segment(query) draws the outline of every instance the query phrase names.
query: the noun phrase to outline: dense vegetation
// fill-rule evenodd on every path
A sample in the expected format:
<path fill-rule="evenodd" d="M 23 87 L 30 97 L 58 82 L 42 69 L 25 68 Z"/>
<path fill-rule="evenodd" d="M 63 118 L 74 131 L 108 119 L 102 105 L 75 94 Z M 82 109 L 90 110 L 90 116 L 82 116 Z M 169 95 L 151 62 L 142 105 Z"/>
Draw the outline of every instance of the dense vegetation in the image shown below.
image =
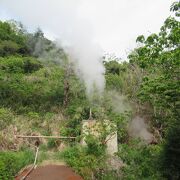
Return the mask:
<path fill-rule="evenodd" d="M 0 152 L 0 179 L 7 180 L 15 179 L 14 178 L 14 176 L 17 175 L 17 172 L 26 165 L 33 162 L 33 153 L 30 151 L 26 151 L 12 152 L 8 152 L 4 151 L 6 152 Z"/>
<path fill-rule="evenodd" d="M 175 15 L 166 19 L 158 34 L 150 34 L 147 38 L 142 35 L 137 38 L 138 48 L 134 49 L 128 57 L 130 62 L 121 62 L 118 58 L 110 57 L 104 59 L 106 86 L 105 92 L 100 99 L 95 93 L 90 101 L 86 96 L 84 84 L 76 75 L 69 63 L 68 58 L 64 51 L 55 44 L 44 37 L 43 32 L 39 29 L 34 33 L 28 33 L 21 24 L 13 21 L 5 22 L 0 21 L 0 151 L 0 179 L 10 179 L 24 166 L 31 162 L 33 158 L 32 153 L 26 150 L 27 146 L 26 142 L 17 146 L 12 137 L 13 127 L 18 133 L 51 135 L 55 132 L 61 135 L 78 137 L 76 141 L 63 142 L 69 146 L 63 153 L 57 153 L 57 159 L 62 158 L 80 174 L 86 179 L 125 179 L 129 180 L 144 179 L 169 179 L 176 180 L 180 179 L 180 139 L 179 102 L 180 87 L 179 78 L 180 56 L 180 22 L 177 20 L 180 15 L 180 2 L 172 4 L 171 10 Z M 107 163 L 108 157 L 105 150 L 106 146 L 104 142 L 104 138 L 109 132 L 102 128 L 102 137 L 97 138 L 93 136 L 86 137 L 87 148 L 79 146 L 79 141 L 81 138 L 81 120 L 89 118 L 89 108 L 92 108 L 93 117 L 101 122 L 105 119 L 108 119 L 117 125 L 116 129 L 110 128 L 110 131 L 117 130 L 118 136 L 119 150 L 116 155 L 124 164 L 121 168 L 117 169 L 109 168 Z M 140 116 L 146 116 L 150 131 L 154 136 L 156 141 L 148 144 L 139 139 L 128 136 L 128 125 L 131 120 L 137 114 Z M 120 97 L 124 105 L 127 101 L 131 109 L 123 105 L 124 109 L 119 111 L 115 110 L 112 98 L 112 94 L 116 94 Z M 41 146 L 41 150 L 46 150 L 57 149 L 60 142 L 49 140 L 46 145 Z M 19 152 L 8 152 L 15 150 Z"/>

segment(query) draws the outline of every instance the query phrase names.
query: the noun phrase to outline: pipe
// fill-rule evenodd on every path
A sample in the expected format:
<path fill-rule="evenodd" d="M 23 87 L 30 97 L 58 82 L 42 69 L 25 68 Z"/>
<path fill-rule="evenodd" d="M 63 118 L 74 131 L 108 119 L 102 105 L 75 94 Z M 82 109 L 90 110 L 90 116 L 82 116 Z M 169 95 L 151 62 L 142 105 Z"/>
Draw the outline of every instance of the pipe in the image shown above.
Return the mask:
<path fill-rule="evenodd" d="M 36 151 L 35 158 L 33 165 L 31 168 L 20 180 L 25 180 L 30 173 L 34 170 L 36 166 L 37 158 L 39 150 L 39 147 L 36 147 Z"/>
<path fill-rule="evenodd" d="M 64 139 L 74 139 L 77 137 L 70 137 L 56 136 L 28 136 L 20 135 L 16 135 L 17 138 L 51 138 Z"/>

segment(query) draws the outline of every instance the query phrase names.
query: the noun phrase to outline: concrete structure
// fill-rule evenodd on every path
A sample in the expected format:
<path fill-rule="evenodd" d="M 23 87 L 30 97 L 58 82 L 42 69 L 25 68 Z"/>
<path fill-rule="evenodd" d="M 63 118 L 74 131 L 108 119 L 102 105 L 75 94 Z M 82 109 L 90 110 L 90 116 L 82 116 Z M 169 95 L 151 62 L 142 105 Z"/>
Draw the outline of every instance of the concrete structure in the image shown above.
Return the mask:
<path fill-rule="evenodd" d="M 110 132 L 106 138 L 105 143 L 106 141 L 107 149 L 107 153 L 110 155 L 114 155 L 114 153 L 118 152 L 117 134 L 117 131 L 114 131 L 112 130 L 116 128 L 116 125 L 111 122 L 107 120 L 102 121 L 90 120 L 83 120 L 82 123 L 82 134 L 84 135 L 81 142 L 82 145 L 86 145 L 85 138 L 86 135 L 91 134 L 97 137 L 97 139 L 100 135 L 101 137 L 101 133 L 104 129 L 106 132 Z"/>

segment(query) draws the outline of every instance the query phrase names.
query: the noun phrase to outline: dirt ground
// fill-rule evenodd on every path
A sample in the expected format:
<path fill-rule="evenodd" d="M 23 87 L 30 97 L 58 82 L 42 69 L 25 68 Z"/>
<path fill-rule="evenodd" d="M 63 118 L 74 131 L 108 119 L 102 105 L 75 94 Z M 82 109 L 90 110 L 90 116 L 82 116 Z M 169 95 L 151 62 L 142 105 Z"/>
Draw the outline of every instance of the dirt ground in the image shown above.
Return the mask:
<path fill-rule="evenodd" d="M 46 165 L 44 166 L 40 166 L 33 170 L 26 179 L 27 180 L 83 180 L 80 176 L 74 173 L 72 169 L 66 166 L 62 165 Z M 19 180 L 25 175 L 28 170 L 27 169 L 23 171 L 19 176 L 15 178 L 15 180 Z"/>

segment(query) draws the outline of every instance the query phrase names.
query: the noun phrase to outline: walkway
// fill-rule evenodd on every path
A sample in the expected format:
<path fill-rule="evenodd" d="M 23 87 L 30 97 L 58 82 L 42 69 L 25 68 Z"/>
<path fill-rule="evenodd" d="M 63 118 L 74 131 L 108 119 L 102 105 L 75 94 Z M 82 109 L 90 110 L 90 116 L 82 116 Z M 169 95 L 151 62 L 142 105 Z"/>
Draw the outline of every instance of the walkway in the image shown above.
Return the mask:
<path fill-rule="evenodd" d="M 40 166 L 33 170 L 26 179 L 27 180 L 83 180 L 80 176 L 74 173 L 72 169 L 66 166 L 62 165 L 47 165 L 45 166 Z M 22 177 L 26 172 L 22 172 L 21 175 L 15 180 L 20 180 Z"/>

